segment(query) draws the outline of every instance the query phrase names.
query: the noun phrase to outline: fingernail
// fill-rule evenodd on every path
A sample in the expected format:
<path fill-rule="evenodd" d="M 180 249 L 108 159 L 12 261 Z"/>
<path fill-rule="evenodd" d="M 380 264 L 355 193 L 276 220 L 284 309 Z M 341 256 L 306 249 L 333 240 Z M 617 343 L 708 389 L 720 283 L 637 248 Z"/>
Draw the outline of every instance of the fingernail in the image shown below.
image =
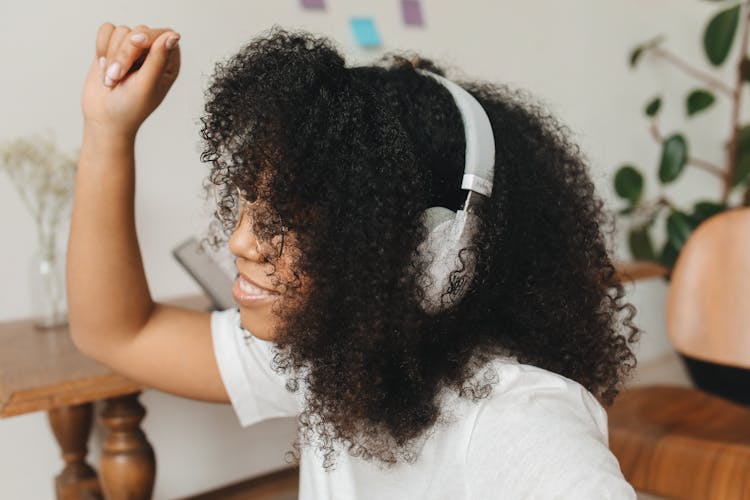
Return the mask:
<path fill-rule="evenodd" d="M 169 49 L 173 49 L 176 45 L 179 40 L 179 36 L 173 36 L 169 37 L 165 45 Z"/>
<path fill-rule="evenodd" d="M 147 38 L 146 34 L 142 33 L 136 33 L 131 36 L 130 39 L 132 42 L 139 43 L 145 42 Z"/>
<path fill-rule="evenodd" d="M 113 80 L 107 76 L 105 76 L 104 81 L 104 85 L 110 87 L 114 86 L 113 85 Z"/>
<path fill-rule="evenodd" d="M 99 58 L 99 64 L 101 69 L 104 70 L 105 68 L 106 60 L 107 59 L 103 56 Z"/>
<path fill-rule="evenodd" d="M 110 65 L 108 69 L 107 68 L 106 76 L 112 80 L 116 80 L 119 79 L 120 71 L 120 66 L 119 62 L 115 62 Z"/>

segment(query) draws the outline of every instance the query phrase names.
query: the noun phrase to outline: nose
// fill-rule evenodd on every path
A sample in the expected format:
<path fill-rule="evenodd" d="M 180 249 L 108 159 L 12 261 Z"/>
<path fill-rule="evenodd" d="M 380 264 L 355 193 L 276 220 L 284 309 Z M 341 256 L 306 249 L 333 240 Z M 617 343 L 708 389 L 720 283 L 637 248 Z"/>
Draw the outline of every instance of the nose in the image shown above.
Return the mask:
<path fill-rule="evenodd" d="M 231 253 L 237 257 L 241 257 L 245 259 L 261 263 L 265 261 L 263 256 L 258 249 L 258 243 L 253 233 L 249 218 L 243 213 L 238 224 L 229 240 L 229 248 Z"/>

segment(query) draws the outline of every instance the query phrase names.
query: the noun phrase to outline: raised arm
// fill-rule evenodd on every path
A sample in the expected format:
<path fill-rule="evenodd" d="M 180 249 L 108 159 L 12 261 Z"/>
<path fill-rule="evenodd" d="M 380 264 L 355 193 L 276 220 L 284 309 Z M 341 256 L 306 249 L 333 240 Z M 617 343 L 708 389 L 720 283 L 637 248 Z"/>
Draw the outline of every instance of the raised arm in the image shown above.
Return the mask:
<path fill-rule="evenodd" d="M 149 291 L 137 238 L 134 217 L 135 173 L 134 150 L 137 131 L 145 119 L 158 107 L 178 75 L 180 64 L 179 36 L 171 29 L 130 28 L 106 23 L 98 30 L 95 54 L 85 84 L 81 103 L 84 117 L 84 129 L 76 183 L 67 255 L 66 282 L 72 340 L 82 352 L 136 381 L 182 396 L 210 401 L 229 402 L 213 353 L 209 313 L 196 311 L 155 303 Z"/>

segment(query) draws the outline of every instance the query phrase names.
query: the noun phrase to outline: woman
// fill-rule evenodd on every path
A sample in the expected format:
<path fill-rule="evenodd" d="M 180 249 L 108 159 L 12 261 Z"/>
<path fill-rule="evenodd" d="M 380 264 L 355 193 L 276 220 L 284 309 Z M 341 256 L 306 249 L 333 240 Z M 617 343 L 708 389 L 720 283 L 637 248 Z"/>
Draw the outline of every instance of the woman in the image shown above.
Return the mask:
<path fill-rule="evenodd" d="M 461 265 L 475 264 L 475 275 L 467 282 L 453 276 L 444 297 L 457 299 L 436 312 L 424 309 L 426 262 L 413 256 L 428 234 L 420 216 L 428 206 L 460 210 L 467 193 L 461 189 L 466 142 L 461 114 L 448 88 L 416 68 L 445 76 L 445 71 L 431 61 L 389 53 L 372 66 L 348 67 L 330 40 L 274 27 L 217 67 L 209 88 L 201 132 L 205 143 L 201 159 L 211 164 L 206 186 L 217 194 L 216 225 L 207 241 L 218 247 L 228 238 L 238 272 L 233 291 L 239 308 L 212 313 L 191 311 L 154 302 L 148 290 L 134 225 L 134 143 L 138 128 L 163 99 L 179 73 L 179 36 L 174 30 L 105 25 L 98 31 L 95 56 L 83 92 L 84 130 L 68 252 L 69 317 L 75 344 L 85 353 L 137 381 L 185 397 L 232 404 L 243 426 L 276 416 L 298 415 L 299 435 L 291 455 L 300 462 L 300 498 L 636 498 L 608 447 L 605 405 L 611 404 L 636 360 L 627 344 L 637 340 L 633 306 L 623 302 L 623 287 L 615 282 L 603 230 L 607 218 L 577 147 L 568 140 L 562 127 L 524 93 L 487 82 L 461 83 L 488 116 L 495 144 L 493 192 L 479 208 L 480 232 L 459 254 Z M 628 338 L 618 332 L 618 314 L 625 309 Z"/>

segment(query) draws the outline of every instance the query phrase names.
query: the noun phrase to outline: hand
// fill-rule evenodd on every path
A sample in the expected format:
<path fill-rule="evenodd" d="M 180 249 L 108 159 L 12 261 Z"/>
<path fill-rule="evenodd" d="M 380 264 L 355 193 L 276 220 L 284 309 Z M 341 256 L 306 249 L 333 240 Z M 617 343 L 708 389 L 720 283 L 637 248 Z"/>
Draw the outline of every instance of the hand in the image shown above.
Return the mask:
<path fill-rule="evenodd" d="M 105 22 L 98 30 L 95 54 L 84 87 L 82 99 L 82 108 L 85 125 L 105 129 L 108 133 L 127 134 L 134 136 L 142 123 L 160 104 L 178 76 L 180 64 L 179 34 L 168 28 L 150 28 L 140 25 L 131 30 L 128 26 L 116 26 Z"/>

